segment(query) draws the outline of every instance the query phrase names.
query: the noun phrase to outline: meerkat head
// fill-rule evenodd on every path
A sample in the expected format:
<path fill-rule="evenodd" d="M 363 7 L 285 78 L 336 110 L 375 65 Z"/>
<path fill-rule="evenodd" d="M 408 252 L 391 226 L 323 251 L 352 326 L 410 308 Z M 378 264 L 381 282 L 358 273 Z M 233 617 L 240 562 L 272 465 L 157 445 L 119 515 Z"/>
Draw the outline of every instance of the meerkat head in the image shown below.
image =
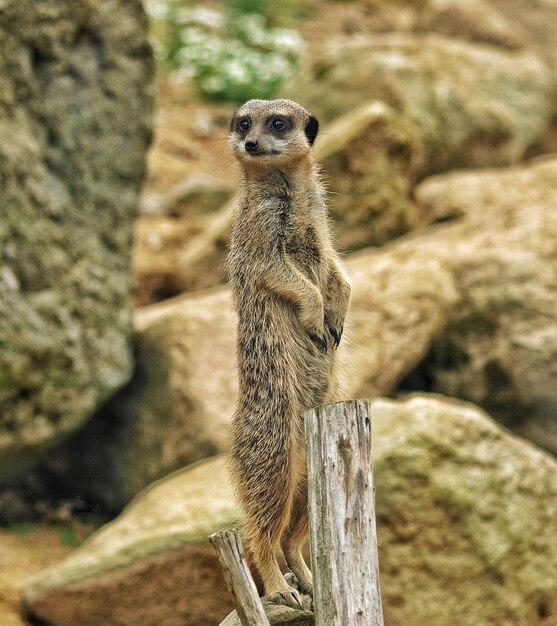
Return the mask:
<path fill-rule="evenodd" d="M 274 165 L 278 167 L 292 165 L 307 156 L 318 132 L 318 120 L 296 102 L 285 99 L 275 100 L 249 100 L 234 115 L 231 123 L 230 144 L 236 157 L 242 165 Z"/>

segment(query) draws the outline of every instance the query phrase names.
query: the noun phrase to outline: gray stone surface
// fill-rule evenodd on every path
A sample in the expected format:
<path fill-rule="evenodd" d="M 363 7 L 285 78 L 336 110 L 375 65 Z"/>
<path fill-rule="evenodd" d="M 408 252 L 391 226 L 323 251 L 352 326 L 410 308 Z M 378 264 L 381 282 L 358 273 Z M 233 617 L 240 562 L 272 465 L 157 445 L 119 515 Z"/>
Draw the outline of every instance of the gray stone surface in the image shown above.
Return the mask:
<path fill-rule="evenodd" d="M 82 424 L 94 409 L 129 378 L 132 367 L 130 348 L 131 318 L 129 306 L 131 237 L 139 190 L 144 172 L 144 156 L 150 134 L 152 59 L 147 40 L 147 22 L 139 0 L 23 0 L 16 2 L 0 2 L 0 137 L 0 336 L 0 483 L 8 481 L 56 442 Z"/>

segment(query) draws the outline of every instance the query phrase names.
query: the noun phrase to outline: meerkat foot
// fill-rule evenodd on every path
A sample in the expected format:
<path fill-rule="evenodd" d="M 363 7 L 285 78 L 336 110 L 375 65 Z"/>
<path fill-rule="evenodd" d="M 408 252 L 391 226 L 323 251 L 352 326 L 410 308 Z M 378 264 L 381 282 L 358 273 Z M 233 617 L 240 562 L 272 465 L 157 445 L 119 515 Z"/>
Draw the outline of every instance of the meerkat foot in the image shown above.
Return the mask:
<path fill-rule="evenodd" d="M 308 581 L 302 581 L 298 580 L 298 585 L 297 589 L 303 594 L 309 595 L 313 597 L 313 586 L 312 582 Z"/>
<path fill-rule="evenodd" d="M 299 591 L 295 589 L 290 588 L 287 590 L 281 590 L 266 596 L 269 601 L 278 604 L 290 607 L 291 608 L 299 610 L 305 610 L 304 607 L 302 597 Z"/>
<path fill-rule="evenodd" d="M 291 572 L 287 572 L 284 576 L 285 580 L 290 587 L 297 590 L 299 589 L 299 582 L 297 577 Z"/>

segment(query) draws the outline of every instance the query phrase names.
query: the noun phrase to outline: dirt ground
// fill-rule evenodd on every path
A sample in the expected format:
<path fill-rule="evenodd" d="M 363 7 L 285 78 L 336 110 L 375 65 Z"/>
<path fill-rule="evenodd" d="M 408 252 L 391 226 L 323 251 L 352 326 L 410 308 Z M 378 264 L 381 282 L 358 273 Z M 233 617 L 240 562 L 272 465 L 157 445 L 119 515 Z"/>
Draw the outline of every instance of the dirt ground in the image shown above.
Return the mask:
<path fill-rule="evenodd" d="M 188 86 L 179 80 L 158 78 L 156 88 L 156 102 L 153 141 L 147 157 L 147 178 L 143 194 L 164 193 L 189 176 L 201 173 L 208 173 L 232 185 L 238 177 L 231 157 L 227 149 L 227 138 L 230 120 L 235 108 L 234 104 L 215 104 L 200 101 Z"/>
<path fill-rule="evenodd" d="M 29 622 L 24 618 L 22 606 L 22 592 L 28 582 L 42 570 L 60 561 L 72 551 L 93 531 L 93 527 L 72 523 L 68 525 L 48 525 L 22 524 L 9 529 L 0 529 L 0 626 L 28 626 Z"/>

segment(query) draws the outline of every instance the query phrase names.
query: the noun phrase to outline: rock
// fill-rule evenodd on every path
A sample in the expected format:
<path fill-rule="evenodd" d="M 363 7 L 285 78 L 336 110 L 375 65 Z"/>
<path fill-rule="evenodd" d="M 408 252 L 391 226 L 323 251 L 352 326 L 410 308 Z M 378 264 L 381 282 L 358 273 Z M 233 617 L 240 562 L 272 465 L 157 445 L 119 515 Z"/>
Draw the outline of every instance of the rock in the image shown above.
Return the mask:
<path fill-rule="evenodd" d="M 522 31 L 527 33 L 531 45 L 537 53 L 542 55 L 549 64 L 557 79 L 557 48 L 555 44 L 557 36 L 557 6 L 555 2 L 544 0 L 489 0 L 493 8 L 505 14 L 516 24 L 520 24 Z"/>
<path fill-rule="evenodd" d="M 419 394 L 404 401 L 378 400 L 373 403 L 375 465 L 380 574 L 383 604 L 387 624 L 411 624 L 475 626 L 497 626 L 503 623 L 537 625 L 553 623 L 557 617 L 557 467 L 555 460 L 524 441 L 507 433 L 472 405 Z"/>
<path fill-rule="evenodd" d="M 404 115 L 408 127 L 413 127 L 423 146 L 421 161 L 414 166 L 418 177 L 462 166 L 504 165 L 518 161 L 532 145 L 540 141 L 550 126 L 555 82 L 548 68 L 535 53 L 511 51 L 432 35 L 419 36 L 391 34 L 364 38 L 346 43 L 340 41 L 332 42 L 326 52 L 312 64 L 306 64 L 286 88 L 286 94 L 298 98 L 325 123 L 370 100 L 383 100 Z"/>
<path fill-rule="evenodd" d="M 0 2 L 0 35 L 3 51 L 0 61 L 0 166 L 2 219 L 0 225 L 0 385 L 0 484 L 8 482 L 86 420 L 89 415 L 130 377 L 132 366 L 130 349 L 131 317 L 129 306 L 131 236 L 150 131 L 152 60 L 147 38 L 147 21 L 139 1 L 24 0 L 13 3 Z"/>
<path fill-rule="evenodd" d="M 152 481 L 187 464 L 226 449 L 227 427 L 234 408 L 237 392 L 235 365 L 235 320 L 231 311 L 228 289 L 216 289 L 210 292 L 187 295 L 136 311 L 136 350 L 137 368 L 133 379 L 88 425 L 56 452 L 40 468 L 41 474 L 55 474 L 69 492 L 117 511 L 137 492 Z M 381 251 L 363 252 L 346 263 L 353 280 L 353 299 L 344 342 L 350 367 L 351 393 L 361 396 L 390 393 L 404 375 L 423 359 L 433 338 L 447 321 L 457 298 L 452 278 L 437 262 L 419 254 L 385 256 Z"/>
<path fill-rule="evenodd" d="M 205 221 L 198 218 L 180 218 L 161 215 L 141 216 L 136 222 L 132 263 L 132 268 L 134 279 L 134 305 L 143 306 L 175 296 L 183 292 L 210 286 L 219 282 L 220 277 L 210 273 L 209 277 L 201 271 L 193 273 L 188 267 L 182 271 L 183 266 L 179 256 L 188 246 L 192 239 L 202 234 Z"/>
<path fill-rule="evenodd" d="M 136 222 L 132 263 L 134 279 L 134 298 L 136 306 L 144 306 L 176 295 L 185 291 L 192 291 L 212 286 L 222 280 L 224 273 L 222 267 L 225 245 L 220 245 L 211 257 L 211 264 L 199 267 L 183 255 L 199 238 L 203 238 L 215 217 L 214 213 L 230 200 L 233 190 L 230 184 L 211 175 L 198 174 L 187 177 L 164 194 L 150 193 L 143 198 L 141 209 L 142 214 Z M 204 249 L 207 255 L 208 246 Z"/>
<path fill-rule="evenodd" d="M 237 512 L 232 502 L 232 494 L 226 478 L 223 460 L 219 458 L 198 463 L 149 487 L 114 521 L 97 532 L 60 565 L 48 570 L 27 588 L 25 598 L 29 611 L 56 626 L 140 625 L 145 626 L 213 626 L 221 621 L 233 607 L 213 549 L 206 538 L 210 533 L 236 522 Z"/>
<path fill-rule="evenodd" d="M 232 414 L 237 391 L 235 367 L 234 320 L 231 310 L 229 292 L 222 289 L 206 294 L 195 294 L 137 311 L 135 317 L 137 336 L 135 353 L 137 364 L 132 381 L 77 434 L 52 455 L 46 464 L 47 472 L 55 474 L 70 492 L 83 494 L 87 501 L 100 502 L 104 508 L 116 513 L 135 494 L 154 480 L 190 463 L 224 450 L 226 446 L 228 422 Z"/>
<path fill-rule="evenodd" d="M 366 0 L 366 3 L 328 3 L 326 11 L 315 12 L 310 22 L 301 23 L 300 28 L 309 46 L 312 58 L 319 58 L 330 41 L 342 35 L 346 40 L 367 37 L 373 34 L 393 32 L 418 34 L 428 32 L 466 40 L 478 42 L 509 49 L 520 49 L 533 44 L 529 29 L 523 28 L 524 20 L 517 18 L 515 10 L 509 10 L 507 0 L 502 0 L 497 4 L 491 0 L 399 0 L 395 4 L 381 0 Z M 537 0 L 533 3 L 538 10 L 543 4 L 547 5 L 546 17 L 551 20 L 552 14 L 550 3 Z M 528 0 L 522 0 L 522 4 L 526 10 Z"/>
<path fill-rule="evenodd" d="M 329 124 L 318 138 L 316 144 L 316 155 L 322 163 L 327 186 L 332 190 L 328 198 L 331 216 L 334 221 L 340 249 L 350 251 L 370 245 L 381 245 L 403 234 L 426 224 L 428 220 L 412 197 L 412 189 L 415 183 L 415 168 L 422 155 L 423 147 L 415 126 L 404 116 L 381 101 L 371 101 L 349 111 Z"/>
<path fill-rule="evenodd" d="M 532 45 L 533 41 L 528 32 L 519 20 L 513 18 L 512 12 L 508 10 L 508 6 L 501 6 L 501 12 L 496 8 L 491 0 L 486 1 L 480 0 L 426 0 L 422 7 L 410 2 L 415 8 L 413 19 L 412 30 L 419 32 L 435 32 L 446 36 L 459 38 L 475 42 L 491 44 L 505 48 L 514 49 L 520 49 Z"/>
<path fill-rule="evenodd" d="M 376 484 L 381 589 L 387 624 L 499 626 L 503 615 L 506 623 L 536 626 L 554 622 L 557 612 L 557 464 L 553 458 L 497 426 L 486 414 L 472 405 L 432 395 L 417 395 L 398 401 L 378 398 L 372 402 L 374 461 Z M 61 564 L 44 572 L 26 588 L 26 602 L 32 613 L 56 626 L 136 625 L 149 626 L 213 626 L 229 611 L 230 602 L 206 535 L 234 523 L 236 515 L 221 458 L 201 462 L 148 488 L 116 520 L 98 532 Z"/>
<path fill-rule="evenodd" d="M 430 351 L 417 371 L 427 389 L 464 398 L 479 404 L 512 429 L 557 454 L 557 216 L 555 212 L 556 200 L 557 158 L 553 157 L 508 169 L 448 174 L 427 179 L 417 189 L 417 200 L 438 219 L 445 220 L 460 216 L 459 224 L 445 226 L 435 233 L 408 242 L 403 246 L 408 254 L 418 251 L 435 259 L 453 272 L 461 300 L 449 323 L 434 341 Z"/>
<path fill-rule="evenodd" d="M 410 254 L 403 250 L 366 250 L 351 256 L 346 265 L 352 281 L 353 291 L 351 308 L 349 313 L 347 333 L 347 359 L 349 366 L 349 377 L 352 397 L 372 397 L 391 393 L 401 380 L 426 353 L 434 337 L 438 335 L 451 317 L 458 302 L 458 295 L 452 275 L 437 261 L 415 249 Z"/>
<path fill-rule="evenodd" d="M 233 191 L 232 186 L 225 181 L 210 174 L 199 173 L 190 175 L 174 185 L 166 193 L 159 193 L 153 192 L 144 194 L 141 200 L 140 211 L 141 215 L 202 216 L 218 209 L 229 199 Z"/>
<path fill-rule="evenodd" d="M 196 218 L 144 217 L 139 220 L 136 226 L 136 242 L 133 262 L 136 302 L 148 304 L 187 291 L 193 291 L 211 287 L 222 282 L 225 275 L 223 264 L 225 259 L 233 214 L 233 202 L 229 201 L 216 213 Z"/>

